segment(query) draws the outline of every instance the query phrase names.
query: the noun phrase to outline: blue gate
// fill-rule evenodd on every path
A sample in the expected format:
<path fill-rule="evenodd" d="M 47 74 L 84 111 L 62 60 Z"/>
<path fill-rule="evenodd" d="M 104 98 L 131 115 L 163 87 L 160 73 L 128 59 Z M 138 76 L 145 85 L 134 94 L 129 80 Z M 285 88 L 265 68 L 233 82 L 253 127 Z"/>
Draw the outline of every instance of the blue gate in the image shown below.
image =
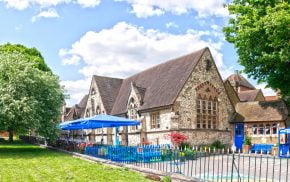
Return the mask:
<path fill-rule="evenodd" d="M 235 145 L 238 150 L 242 150 L 242 146 L 244 142 L 244 124 L 242 123 L 237 123 L 239 124 L 235 124 L 234 131 L 234 139 Z"/>

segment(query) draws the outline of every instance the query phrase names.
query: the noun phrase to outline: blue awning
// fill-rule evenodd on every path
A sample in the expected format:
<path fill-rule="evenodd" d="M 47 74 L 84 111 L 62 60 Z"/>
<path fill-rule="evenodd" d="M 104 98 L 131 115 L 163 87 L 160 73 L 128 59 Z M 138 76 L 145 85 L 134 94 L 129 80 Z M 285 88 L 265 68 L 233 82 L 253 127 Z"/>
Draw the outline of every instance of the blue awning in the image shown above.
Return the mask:
<path fill-rule="evenodd" d="M 140 125 L 140 122 L 136 120 L 132 120 L 120 117 L 113 116 L 109 115 L 101 114 L 92 117 L 80 119 L 74 121 L 70 121 L 62 123 L 58 126 L 63 130 L 72 130 L 89 129 L 104 128 L 111 127 L 130 126 Z"/>

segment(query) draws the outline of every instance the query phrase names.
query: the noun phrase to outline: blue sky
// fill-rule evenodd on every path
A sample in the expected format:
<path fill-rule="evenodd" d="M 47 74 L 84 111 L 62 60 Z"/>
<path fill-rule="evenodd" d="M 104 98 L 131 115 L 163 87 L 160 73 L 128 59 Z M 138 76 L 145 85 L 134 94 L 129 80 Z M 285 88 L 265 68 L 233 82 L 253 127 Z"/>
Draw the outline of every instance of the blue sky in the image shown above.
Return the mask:
<path fill-rule="evenodd" d="M 202 1 L 196 0 L 150 0 L 146 1 L 134 0 L 0 0 L 0 43 L 19 43 L 29 47 L 35 47 L 40 50 L 46 62 L 59 77 L 70 95 L 70 99 L 67 101 L 68 105 L 76 104 L 83 95 L 88 92 L 90 81 L 92 74 L 116 77 L 126 77 L 147 68 L 167 60 L 189 53 L 206 46 L 210 48 L 221 74 L 225 78 L 236 70 L 242 69 L 237 62 L 238 58 L 232 45 L 225 41 L 221 30 L 227 23 L 229 16 L 227 10 L 223 8 L 223 3 L 227 3 L 226 0 L 206 0 Z M 265 89 L 264 94 L 269 95 L 274 94 L 270 89 Z M 257 88 L 264 88 L 265 84 L 260 84 Z M 252 84 L 256 83 L 251 79 Z"/>

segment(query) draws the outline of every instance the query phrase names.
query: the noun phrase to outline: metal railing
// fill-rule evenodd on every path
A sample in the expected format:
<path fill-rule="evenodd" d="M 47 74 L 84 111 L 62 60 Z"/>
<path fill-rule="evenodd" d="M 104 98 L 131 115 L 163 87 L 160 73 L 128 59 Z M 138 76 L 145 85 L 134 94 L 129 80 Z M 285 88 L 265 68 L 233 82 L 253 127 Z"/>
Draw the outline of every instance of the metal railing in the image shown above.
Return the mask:
<path fill-rule="evenodd" d="M 280 158 L 270 155 L 271 154 L 255 153 L 244 154 L 238 151 L 209 149 L 204 149 L 196 147 L 191 149 L 186 149 L 180 150 L 171 148 L 167 145 L 143 146 L 137 146 L 133 147 L 127 146 L 103 146 L 90 146 L 85 148 L 85 154 L 118 162 L 127 163 L 138 166 L 157 170 L 170 173 L 177 173 L 207 181 L 269 181 L 290 182 L 289 158 Z M 288 157 L 290 157 L 289 152 L 288 153 Z"/>
<path fill-rule="evenodd" d="M 132 146 L 122 146 L 100 145 L 84 143 L 79 143 L 68 141 L 60 140 L 53 143 L 49 143 L 47 144 L 55 147 L 77 152 L 84 153 L 84 154 L 117 162 L 130 164 L 136 166 L 153 169 L 169 173 L 177 173 L 185 175 L 185 176 L 197 178 L 204 181 L 241 182 L 262 182 L 266 181 L 271 182 L 290 182 L 290 155 L 288 150 L 286 158 L 280 158 L 275 155 L 271 155 L 269 153 L 250 153 L 244 154 L 239 151 L 233 151 L 229 149 L 216 149 L 196 147 L 180 149 L 172 148 L 168 145 L 154 145 Z M 31 144 L 40 140 L 31 137 L 27 137 L 23 140 L 30 140 Z"/>

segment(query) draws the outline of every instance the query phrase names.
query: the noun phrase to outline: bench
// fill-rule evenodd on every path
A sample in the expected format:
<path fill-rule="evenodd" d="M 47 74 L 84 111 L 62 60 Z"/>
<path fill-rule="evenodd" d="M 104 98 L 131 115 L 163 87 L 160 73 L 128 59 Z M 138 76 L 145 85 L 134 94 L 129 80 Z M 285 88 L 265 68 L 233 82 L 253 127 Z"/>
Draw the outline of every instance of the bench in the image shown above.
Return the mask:
<path fill-rule="evenodd" d="M 266 154 L 271 152 L 272 148 L 274 145 L 272 144 L 253 144 L 251 150 L 252 153 L 262 153 Z"/>

